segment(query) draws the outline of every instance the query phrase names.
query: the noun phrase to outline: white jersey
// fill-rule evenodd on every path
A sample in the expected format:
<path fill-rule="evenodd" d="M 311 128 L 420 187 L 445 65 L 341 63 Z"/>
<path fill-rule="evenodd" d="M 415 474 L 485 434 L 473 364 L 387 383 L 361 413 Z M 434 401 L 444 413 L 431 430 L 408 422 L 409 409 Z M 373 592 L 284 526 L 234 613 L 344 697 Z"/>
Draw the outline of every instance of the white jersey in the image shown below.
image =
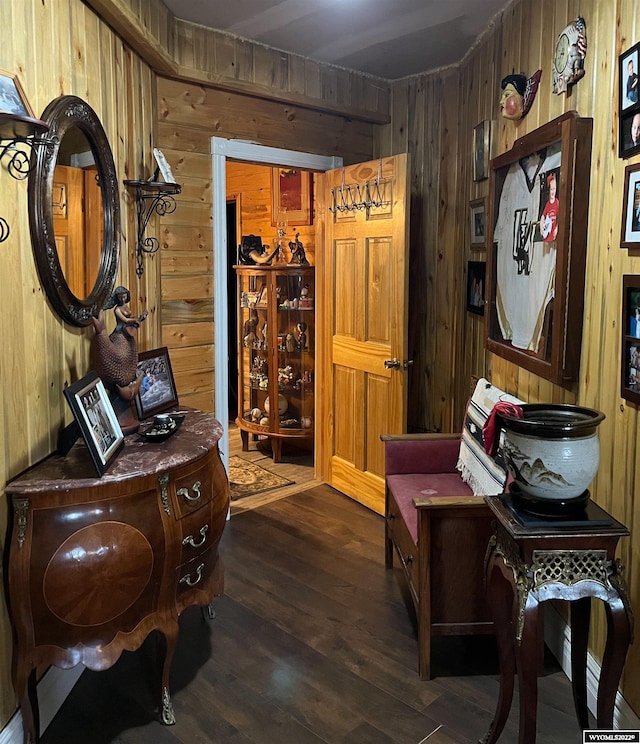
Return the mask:
<path fill-rule="evenodd" d="M 541 178 L 551 170 L 560 166 L 562 156 L 558 146 L 548 147 L 543 161 L 537 155 L 528 162 L 517 162 L 510 164 L 499 200 L 499 210 L 493 238 L 497 244 L 496 259 L 496 311 L 503 338 L 509 341 L 517 348 L 540 353 L 539 345 L 545 311 L 554 294 L 556 259 L 556 242 L 543 242 L 539 222 L 541 211 Z"/>

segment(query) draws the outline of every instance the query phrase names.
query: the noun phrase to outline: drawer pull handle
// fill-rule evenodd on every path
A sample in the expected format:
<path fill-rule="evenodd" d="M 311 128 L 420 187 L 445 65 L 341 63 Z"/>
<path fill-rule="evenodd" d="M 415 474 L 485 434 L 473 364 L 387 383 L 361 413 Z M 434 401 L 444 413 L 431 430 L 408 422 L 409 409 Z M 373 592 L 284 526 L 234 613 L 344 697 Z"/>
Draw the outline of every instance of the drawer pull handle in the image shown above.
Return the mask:
<path fill-rule="evenodd" d="M 205 565 L 204 563 L 201 563 L 196 569 L 197 578 L 192 581 L 190 574 L 182 577 L 179 581 L 179 583 L 183 583 L 189 585 L 187 586 L 192 587 L 198 584 L 202 577 L 202 572 Z"/>
<path fill-rule="evenodd" d="M 193 485 L 191 489 L 196 496 L 191 496 L 188 489 L 183 487 L 183 488 L 178 489 L 177 494 L 184 497 L 188 501 L 194 502 L 198 500 L 201 496 L 200 488 L 201 486 L 201 481 L 196 481 Z"/>
<path fill-rule="evenodd" d="M 204 543 L 206 539 L 206 534 L 208 530 L 208 524 L 206 524 L 200 529 L 199 534 L 201 535 L 201 539 L 196 543 L 192 535 L 185 537 L 182 542 L 183 545 L 189 545 L 195 548 L 201 547 Z"/>

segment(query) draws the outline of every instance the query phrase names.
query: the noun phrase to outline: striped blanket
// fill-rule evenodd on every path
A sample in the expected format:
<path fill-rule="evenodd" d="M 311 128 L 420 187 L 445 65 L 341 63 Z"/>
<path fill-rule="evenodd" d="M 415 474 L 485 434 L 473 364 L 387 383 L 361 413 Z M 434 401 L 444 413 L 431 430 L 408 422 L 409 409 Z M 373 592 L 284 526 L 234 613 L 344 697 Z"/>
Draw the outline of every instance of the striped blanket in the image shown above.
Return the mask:
<path fill-rule="evenodd" d="M 507 477 L 506 466 L 500 453 L 495 457 L 489 456 L 485 450 L 482 433 L 484 424 L 493 406 L 499 401 L 503 401 L 519 404 L 523 402 L 494 386 L 482 377 L 478 382 L 467 407 L 457 466 L 462 478 L 469 486 L 475 495 L 497 495 L 503 492 Z"/>

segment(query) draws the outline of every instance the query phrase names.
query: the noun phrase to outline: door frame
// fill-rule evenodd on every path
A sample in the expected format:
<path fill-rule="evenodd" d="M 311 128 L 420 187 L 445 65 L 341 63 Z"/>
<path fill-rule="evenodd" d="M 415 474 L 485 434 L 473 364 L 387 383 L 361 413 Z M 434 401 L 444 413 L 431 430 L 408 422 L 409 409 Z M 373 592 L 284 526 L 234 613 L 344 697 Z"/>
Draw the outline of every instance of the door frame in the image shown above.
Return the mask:
<path fill-rule="evenodd" d="M 214 284 L 214 404 L 216 416 L 220 419 L 220 412 L 224 412 L 222 423 L 223 432 L 219 445 L 223 462 L 228 472 L 229 444 L 228 409 L 228 360 L 229 352 L 227 336 L 228 322 L 227 308 L 229 300 L 226 283 L 227 269 L 226 206 L 226 160 L 230 160 L 272 166 L 285 166 L 320 172 L 342 167 L 343 158 L 335 156 L 325 156 L 265 146 L 250 141 L 211 137 L 212 175 L 213 262 Z"/>

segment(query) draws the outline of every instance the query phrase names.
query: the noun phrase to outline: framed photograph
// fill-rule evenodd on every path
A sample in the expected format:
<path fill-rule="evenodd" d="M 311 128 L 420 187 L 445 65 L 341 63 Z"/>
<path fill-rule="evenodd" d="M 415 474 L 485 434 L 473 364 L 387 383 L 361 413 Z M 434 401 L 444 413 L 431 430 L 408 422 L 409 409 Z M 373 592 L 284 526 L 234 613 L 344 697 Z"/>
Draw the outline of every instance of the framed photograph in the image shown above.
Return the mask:
<path fill-rule="evenodd" d="M 640 106 L 630 109 L 627 113 L 620 116 L 619 151 L 619 157 L 623 158 L 627 158 L 640 152 Z"/>
<path fill-rule="evenodd" d="M 481 249 L 486 249 L 486 206 L 485 199 L 481 198 L 470 202 L 470 229 L 471 239 L 470 243 L 472 248 Z"/>
<path fill-rule="evenodd" d="M 468 312 L 484 316 L 485 294 L 486 261 L 468 261 L 467 266 L 467 279 L 466 308 Z"/>
<path fill-rule="evenodd" d="M 511 150 L 493 159 L 490 173 L 487 267 L 487 304 L 486 347 L 494 353 L 556 384 L 569 387 L 578 376 L 581 346 L 590 172 L 592 120 L 578 117 L 575 112 L 568 112 L 517 140 Z"/>
<path fill-rule="evenodd" d="M 640 405 L 640 275 L 623 275 L 622 332 L 621 387 L 621 397 Z"/>
<path fill-rule="evenodd" d="M 622 216 L 621 247 L 626 248 L 640 248 L 640 164 L 626 166 Z"/>
<path fill-rule="evenodd" d="M 16 75 L 0 69 L 0 113 L 5 113 L 28 117 L 35 118 L 34 113 Z"/>
<path fill-rule="evenodd" d="M 486 120 L 480 123 L 475 126 L 473 132 L 473 151 L 474 155 L 473 168 L 473 181 L 479 181 L 488 178 L 489 174 L 490 147 L 491 145 L 491 121 Z"/>
<path fill-rule="evenodd" d="M 312 205 L 311 176 L 310 172 L 292 168 L 272 168 L 272 226 L 276 226 L 283 221 L 287 225 L 312 225 Z"/>
<path fill-rule="evenodd" d="M 153 153 L 158 167 L 163 178 L 166 183 L 175 183 L 175 179 L 172 172 L 171 168 L 164 155 L 158 148 L 153 148 Z"/>
<path fill-rule="evenodd" d="M 638 62 L 639 58 L 640 43 L 638 43 L 621 54 L 618 59 L 619 69 L 619 99 L 621 111 L 624 111 L 640 103 L 639 90 L 639 80 L 638 76 L 639 68 Z"/>
<path fill-rule="evenodd" d="M 115 413 L 103 384 L 96 372 L 91 371 L 86 376 L 64 389 L 64 394 L 77 422 L 98 475 L 102 476 L 124 444 L 124 436 Z"/>
<path fill-rule="evenodd" d="M 142 376 L 142 382 L 135 398 L 136 409 L 138 418 L 142 420 L 169 409 L 178 406 L 178 399 L 167 346 L 160 348 L 138 353 L 137 377 Z"/>

